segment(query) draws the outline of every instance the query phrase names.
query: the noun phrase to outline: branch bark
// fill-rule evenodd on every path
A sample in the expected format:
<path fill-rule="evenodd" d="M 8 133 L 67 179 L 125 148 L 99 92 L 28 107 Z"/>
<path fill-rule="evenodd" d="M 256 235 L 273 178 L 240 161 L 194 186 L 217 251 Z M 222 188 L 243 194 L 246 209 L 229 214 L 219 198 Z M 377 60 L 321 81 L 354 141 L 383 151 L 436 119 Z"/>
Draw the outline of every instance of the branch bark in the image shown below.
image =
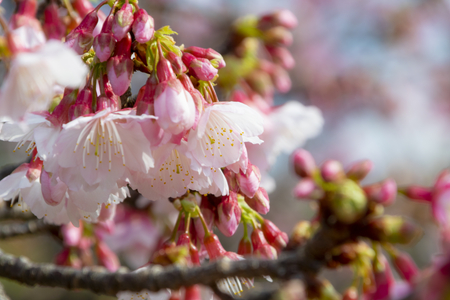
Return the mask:
<path fill-rule="evenodd" d="M 0 239 L 4 239 L 21 235 L 32 234 L 40 232 L 48 231 L 52 230 L 56 230 L 60 227 L 46 223 L 42 220 L 30 220 L 30 221 L 19 223 L 0 224 Z"/>

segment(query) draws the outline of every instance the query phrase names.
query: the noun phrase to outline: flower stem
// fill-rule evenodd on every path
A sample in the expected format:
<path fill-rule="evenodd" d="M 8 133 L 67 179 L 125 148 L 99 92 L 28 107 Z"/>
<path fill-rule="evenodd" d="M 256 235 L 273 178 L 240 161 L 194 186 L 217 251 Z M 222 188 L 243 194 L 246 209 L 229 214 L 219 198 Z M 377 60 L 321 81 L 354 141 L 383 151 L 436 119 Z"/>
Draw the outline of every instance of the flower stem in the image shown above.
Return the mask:
<path fill-rule="evenodd" d="M 180 211 L 175 225 L 171 235 L 170 240 L 171 242 L 175 242 L 176 237 L 179 225 L 180 225 L 181 219 L 183 212 L 184 211 Z"/>
<path fill-rule="evenodd" d="M 196 208 L 200 219 L 204 230 L 205 232 L 205 237 L 207 237 L 211 235 L 210 231 L 209 230 L 206 222 L 202 213 L 201 212 L 200 208 L 197 206 Z"/>

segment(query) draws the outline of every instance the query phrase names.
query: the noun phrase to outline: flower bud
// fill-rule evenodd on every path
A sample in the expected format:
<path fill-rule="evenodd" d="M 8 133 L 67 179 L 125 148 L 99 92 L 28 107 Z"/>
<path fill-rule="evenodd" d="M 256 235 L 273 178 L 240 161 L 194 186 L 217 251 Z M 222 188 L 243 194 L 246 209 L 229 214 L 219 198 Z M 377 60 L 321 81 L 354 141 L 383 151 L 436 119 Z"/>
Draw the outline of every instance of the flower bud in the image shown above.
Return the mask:
<path fill-rule="evenodd" d="M 259 188 L 261 179 L 261 175 L 258 167 L 253 165 L 248 160 L 247 168 L 245 173 L 241 170 L 236 175 L 237 182 L 239 186 L 241 192 L 250 198 L 254 197 L 255 193 Z"/>
<path fill-rule="evenodd" d="M 394 265 L 398 272 L 403 278 L 404 279 L 411 284 L 415 283 L 414 282 L 414 279 L 418 276 L 419 272 L 419 270 L 413 259 L 412 259 L 410 255 L 404 252 L 398 252 L 393 255 L 392 258 L 393 265 Z"/>
<path fill-rule="evenodd" d="M 218 72 L 219 71 L 215 68 L 213 66 L 209 60 L 201 58 L 198 58 L 191 62 L 189 66 L 189 72 L 197 78 L 204 81 L 209 81 L 214 79 Z"/>
<path fill-rule="evenodd" d="M 187 69 L 182 60 L 180 56 L 179 56 L 173 52 L 169 52 L 167 55 L 167 58 L 170 62 L 172 66 L 173 70 L 176 74 L 180 75 L 186 72 Z M 179 78 L 186 90 L 187 89 L 189 92 L 190 90 L 185 84 L 186 80 L 181 80 L 183 79 Z M 188 80 L 193 89 L 194 88 L 189 78 Z"/>
<path fill-rule="evenodd" d="M 93 32 L 98 22 L 98 18 L 97 11 L 93 9 L 93 11 L 86 15 L 80 24 L 71 32 L 67 35 L 66 39 L 65 44 L 75 50 L 80 55 L 86 52 L 91 48 L 93 41 Z"/>
<path fill-rule="evenodd" d="M 362 217 L 366 213 L 367 209 L 367 200 L 366 196 L 360 186 L 353 181 L 348 179 L 347 179 L 337 185 L 336 189 L 328 193 L 326 200 L 329 207 L 338 221 L 346 224 L 350 224 L 355 222 Z"/>
<path fill-rule="evenodd" d="M 43 30 L 46 35 L 48 39 L 55 39 L 60 41 L 65 35 L 66 27 L 62 21 L 59 17 L 58 12 L 58 6 L 54 3 L 50 3 L 44 10 L 44 15 Z"/>
<path fill-rule="evenodd" d="M 165 58 L 162 50 L 160 46 L 161 45 L 158 45 L 159 53 L 159 60 L 157 66 L 157 75 L 160 83 L 161 82 L 165 82 L 171 80 L 176 79 L 171 63 Z"/>
<path fill-rule="evenodd" d="M 292 83 L 289 75 L 286 70 L 281 67 L 282 66 L 275 65 L 271 73 L 270 74 L 272 81 L 276 89 L 281 93 L 286 93 L 291 89 Z"/>
<path fill-rule="evenodd" d="M 132 27 L 133 32 L 136 40 L 140 43 L 145 43 L 149 41 L 153 37 L 154 31 L 154 21 L 152 17 L 148 15 L 148 14 L 144 9 L 140 9 L 134 13 L 134 21 Z"/>
<path fill-rule="evenodd" d="M 186 287 L 185 290 L 184 300 L 202 300 L 200 286 L 198 285 L 194 285 L 192 286 Z"/>
<path fill-rule="evenodd" d="M 226 196 L 222 196 L 222 202 L 218 205 L 217 212 L 218 218 L 216 221 L 216 225 L 221 232 L 226 236 L 232 236 L 235 232 L 240 223 L 241 215 L 241 210 L 237 201 L 237 194 L 230 191 L 230 195 Z"/>
<path fill-rule="evenodd" d="M 277 26 L 269 29 L 264 32 L 263 36 L 264 42 L 272 46 L 289 46 L 293 43 L 293 38 L 292 33 L 285 28 L 281 26 Z"/>
<path fill-rule="evenodd" d="M 295 61 L 291 53 L 284 47 L 268 46 L 267 44 L 266 48 L 271 56 L 273 61 L 277 64 L 286 69 L 292 69 L 295 65 Z"/>
<path fill-rule="evenodd" d="M 64 246 L 69 247 L 77 247 L 80 242 L 82 236 L 83 230 L 82 222 L 79 227 L 75 227 L 72 223 L 67 223 L 69 224 L 62 225 L 61 228 L 61 234 L 63 238 L 63 240 Z"/>
<path fill-rule="evenodd" d="M 98 57 L 101 62 L 104 62 L 108 60 L 113 52 L 116 43 L 115 39 L 111 33 L 108 33 L 102 32 L 94 38 L 93 46 L 97 57 Z M 105 23 L 108 22 L 108 19 L 113 18 L 110 15 Z"/>
<path fill-rule="evenodd" d="M 236 173 L 235 173 L 227 168 L 226 167 L 223 171 L 223 173 L 227 181 L 228 185 L 230 191 L 237 193 L 239 192 L 239 187 L 238 183 L 236 179 Z"/>
<path fill-rule="evenodd" d="M 422 233 L 421 229 L 411 222 L 407 220 L 400 216 L 382 216 L 369 221 L 365 235 L 371 239 L 377 241 L 393 243 L 407 244 L 416 238 Z"/>
<path fill-rule="evenodd" d="M 345 291 L 343 295 L 342 300 L 358 300 L 358 292 L 357 288 L 352 286 Z"/>
<path fill-rule="evenodd" d="M 328 182 L 337 182 L 344 179 L 345 175 L 344 170 L 342 165 L 339 161 L 333 160 L 327 160 L 322 164 L 321 169 L 321 174 L 324 180 Z"/>
<path fill-rule="evenodd" d="M 111 272 L 115 272 L 120 266 L 120 264 L 119 260 L 117 256 L 103 241 L 99 241 L 96 246 L 96 252 L 99 263 L 109 270 Z"/>
<path fill-rule="evenodd" d="M 347 172 L 346 173 L 347 177 L 352 180 L 359 181 L 365 178 L 370 171 L 372 170 L 373 166 L 373 165 L 372 161 L 368 160 L 362 160 L 354 163 L 349 167 Z"/>
<path fill-rule="evenodd" d="M 251 255 L 252 253 L 252 243 L 249 237 L 248 236 L 246 237 L 244 236 L 241 240 L 239 244 L 237 253 L 244 256 L 247 255 Z M 244 224 L 244 226 L 248 226 L 246 225 Z"/>
<path fill-rule="evenodd" d="M 79 92 L 75 102 L 74 105 L 71 106 L 69 110 L 69 116 L 70 120 L 73 120 L 81 116 L 89 114 L 93 112 L 92 109 L 92 92 L 90 88 L 91 87 L 88 87 L 83 89 Z"/>
<path fill-rule="evenodd" d="M 273 96 L 274 92 L 274 87 L 271 79 L 269 74 L 266 72 L 259 70 L 253 70 L 246 78 L 247 82 L 254 91 L 260 95 L 265 98 L 270 98 Z"/>
<path fill-rule="evenodd" d="M 111 83 L 112 88 L 114 93 L 119 96 L 123 95 L 127 90 L 131 83 L 131 79 L 133 71 L 133 62 L 129 56 L 129 53 L 131 45 L 131 37 L 128 33 L 127 36 L 121 40 L 116 44 L 116 55 L 110 58 L 107 62 L 107 66 L 106 66 L 108 77 Z"/>
<path fill-rule="evenodd" d="M 390 295 L 392 288 L 395 283 L 395 279 L 394 278 L 389 264 L 384 256 L 381 256 L 379 261 L 375 259 L 373 268 L 375 285 L 372 289 L 365 292 L 365 296 L 369 299 L 390 299 Z"/>
<path fill-rule="evenodd" d="M 432 201 L 433 194 L 432 193 L 432 189 L 430 188 L 418 186 L 408 186 L 404 192 L 407 197 L 416 200 L 423 200 L 428 202 Z"/>
<path fill-rule="evenodd" d="M 293 153 L 292 158 L 294 167 L 296 174 L 300 176 L 301 177 L 311 177 L 316 169 L 316 164 L 314 159 L 310 152 L 307 151 L 303 149 L 298 149 Z"/>
<path fill-rule="evenodd" d="M 114 21 L 112 25 L 112 30 L 113 34 L 117 41 L 121 41 L 127 34 L 130 30 L 134 20 L 134 16 L 132 10 L 132 6 L 126 1 L 119 11 L 117 11 L 114 17 Z"/>
<path fill-rule="evenodd" d="M 283 232 L 272 222 L 268 220 L 264 220 L 262 224 L 262 231 L 268 243 L 278 250 L 279 251 L 280 251 L 286 247 L 289 240 L 288 235 L 284 232 Z"/>
<path fill-rule="evenodd" d="M 310 198 L 312 195 L 316 190 L 316 186 L 314 181 L 310 178 L 304 178 L 300 180 L 300 181 L 294 188 L 293 192 L 295 197 L 296 197 L 300 199 Z"/>
<path fill-rule="evenodd" d="M 395 200 L 397 192 L 397 187 L 396 182 L 392 179 L 387 179 L 383 181 L 369 186 L 362 187 L 364 190 L 369 200 L 381 204 L 385 206 L 392 204 Z"/>
<path fill-rule="evenodd" d="M 272 259 L 276 259 L 277 257 L 277 252 L 275 248 L 268 244 L 265 238 L 263 233 L 260 229 L 256 228 L 252 232 L 251 236 L 251 240 L 253 247 L 253 255 L 259 258 Z"/>
<path fill-rule="evenodd" d="M 297 19 L 295 15 L 290 11 L 286 9 L 282 9 L 284 10 L 279 10 L 269 14 L 264 15 L 260 18 L 259 22 L 259 26 L 282 26 L 288 29 L 291 29 L 297 26 Z"/>
<path fill-rule="evenodd" d="M 185 49 L 184 52 L 186 52 L 191 54 L 198 58 L 204 58 L 210 60 L 212 64 L 213 64 L 215 68 L 220 69 L 226 66 L 225 62 L 222 55 L 216 51 L 210 48 L 206 49 L 194 46 Z"/>
<path fill-rule="evenodd" d="M 312 228 L 311 223 L 308 221 L 300 221 L 300 222 L 296 224 L 293 230 L 289 239 L 288 248 L 292 249 L 296 248 L 304 244 L 311 236 L 313 231 Z"/>
<path fill-rule="evenodd" d="M 208 254 L 208 255 L 211 260 L 215 260 L 225 255 L 226 251 L 221 244 L 219 238 L 214 233 L 204 237 L 204 245 Z"/>
<path fill-rule="evenodd" d="M 260 187 L 256 192 L 253 198 L 250 198 L 245 196 L 245 201 L 250 207 L 256 211 L 261 214 L 266 214 L 269 212 L 270 208 L 270 202 L 269 197 L 266 190 L 264 188 Z"/>

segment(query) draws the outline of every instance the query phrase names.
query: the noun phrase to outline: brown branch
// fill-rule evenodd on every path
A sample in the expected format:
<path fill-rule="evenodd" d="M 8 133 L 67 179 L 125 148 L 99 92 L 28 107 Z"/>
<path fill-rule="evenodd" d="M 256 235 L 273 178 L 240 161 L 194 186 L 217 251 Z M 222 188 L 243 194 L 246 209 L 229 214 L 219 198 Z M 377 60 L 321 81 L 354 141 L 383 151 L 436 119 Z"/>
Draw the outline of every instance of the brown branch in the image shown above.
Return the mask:
<path fill-rule="evenodd" d="M 12 219 L 27 220 L 36 219 L 36 217 L 30 212 L 23 212 L 20 210 L 9 207 L 9 205 L 4 205 L 4 206 L 0 208 L 0 220 L 7 220 Z"/>
<path fill-rule="evenodd" d="M 43 220 L 31 220 L 26 222 L 20 223 L 16 223 L 0 224 L 0 239 L 4 239 L 21 235 L 32 234 L 40 232 L 49 231 L 53 231 L 58 230 L 59 227 L 57 226 L 45 223 Z"/>

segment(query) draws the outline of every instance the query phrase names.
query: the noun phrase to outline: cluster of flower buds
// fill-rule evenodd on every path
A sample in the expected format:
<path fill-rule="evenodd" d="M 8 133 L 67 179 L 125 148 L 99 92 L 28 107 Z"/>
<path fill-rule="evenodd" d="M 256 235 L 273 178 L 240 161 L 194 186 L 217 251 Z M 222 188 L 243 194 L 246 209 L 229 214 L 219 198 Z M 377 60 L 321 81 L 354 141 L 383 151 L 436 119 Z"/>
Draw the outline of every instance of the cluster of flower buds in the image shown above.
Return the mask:
<path fill-rule="evenodd" d="M 362 278 L 363 288 L 362 292 L 367 299 L 385 299 L 393 290 L 397 283 L 394 279 L 389 264 L 378 248 L 382 246 L 390 256 L 392 264 L 406 281 L 410 289 L 414 284 L 418 273 L 417 268 L 409 255 L 396 249 L 392 244 L 408 244 L 421 234 L 421 230 L 415 225 L 403 217 L 383 215 L 383 207 L 390 205 L 395 201 L 397 190 L 396 182 L 390 178 L 381 182 L 364 186 L 360 186 L 360 181 L 365 178 L 372 168 L 372 163 L 367 160 L 355 162 L 345 170 L 341 163 L 335 160 L 328 160 L 318 167 L 311 153 L 303 149 L 299 149 L 293 153 L 292 160 L 295 172 L 302 178 L 294 190 L 294 195 L 300 199 L 310 199 L 318 201 L 319 207 L 318 217 L 312 222 L 302 221 L 295 227 L 291 237 L 289 248 L 297 247 L 309 239 L 316 229 L 320 221 L 339 228 L 351 225 L 356 230 L 372 241 L 371 246 L 362 241 L 347 243 L 337 247 L 330 252 L 327 262 L 329 268 L 335 268 L 342 265 L 352 265 L 354 272 L 354 286 L 348 289 L 344 295 L 344 299 L 358 299 L 358 282 Z M 423 191 L 419 194 L 424 195 Z"/>

